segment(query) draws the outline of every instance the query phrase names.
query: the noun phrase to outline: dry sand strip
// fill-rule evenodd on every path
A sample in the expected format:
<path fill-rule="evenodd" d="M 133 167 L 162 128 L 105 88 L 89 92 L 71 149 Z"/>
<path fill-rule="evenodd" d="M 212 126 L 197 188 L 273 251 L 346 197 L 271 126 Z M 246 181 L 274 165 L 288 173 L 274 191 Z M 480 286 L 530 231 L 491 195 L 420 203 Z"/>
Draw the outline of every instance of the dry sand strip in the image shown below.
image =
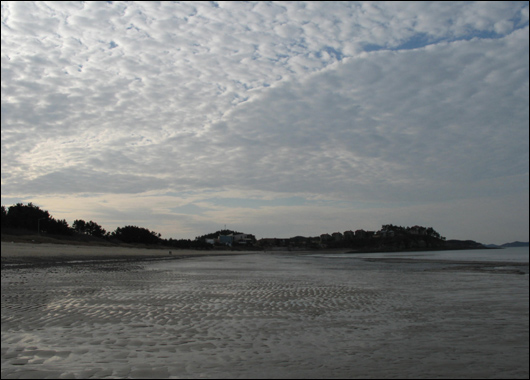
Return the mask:
<path fill-rule="evenodd" d="M 208 251 L 186 250 L 154 249 L 99 246 L 68 245 L 56 244 L 41 244 L 19 243 L 1 242 L 1 257 L 2 269 L 33 266 L 54 265 L 68 264 L 67 265 L 98 262 L 125 261 L 168 260 L 207 256 L 238 255 L 252 253 L 243 251 Z"/>

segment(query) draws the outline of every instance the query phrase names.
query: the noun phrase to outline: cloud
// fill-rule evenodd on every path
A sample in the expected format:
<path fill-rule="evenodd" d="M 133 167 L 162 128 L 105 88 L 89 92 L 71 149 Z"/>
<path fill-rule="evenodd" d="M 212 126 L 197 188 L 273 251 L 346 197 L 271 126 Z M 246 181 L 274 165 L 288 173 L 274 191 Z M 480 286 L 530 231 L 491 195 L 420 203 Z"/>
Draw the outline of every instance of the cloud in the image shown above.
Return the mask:
<path fill-rule="evenodd" d="M 211 142 L 233 153 L 220 164 L 239 186 L 252 186 L 282 192 L 336 193 L 343 197 L 353 196 L 365 199 L 413 196 L 436 199 L 443 193 L 445 199 L 463 197 L 474 182 L 527 174 L 528 81 L 524 61 L 528 49 L 523 30 L 503 40 L 479 40 L 450 44 L 441 44 L 420 50 L 397 52 L 381 52 L 350 59 L 339 67 L 318 73 L 299 82 L 292 81 L 267 92 L 258 98 L 237 108 L 224 122 L 228 129 L 213 130 L 209 138 Z M 483 53 L 495 50 L 494 56 Z M 475 192 L 466 194 L 473 198 Z"/>
<path fill-rule="evenodd" d="M 479 197 L 498 199 L 508 194 L 523 194 L 528 177 L 528 4 L 524 2 L 412 2 L 408 3 L 380 2 L 294 2 L 146 3 L 124 2 L 51 3 L 18 2 L 2 4 L 2 197 L 45 196 L 83 194 L 177 194 L 160 215 L 187 214 L 191 223 L 222 219 L 237 199 L 259 215 L 272 208 L 311 207 L 306 201 L 327 200 L 352 202 L 458 202 Z M 190 200 L 181 196 L 190 192 L 201 194 Z"/>
<path fill-rule="evenodd" d="M 70 193 L 74 194 L 99 193 L 116 193 L 121 194 L 142 193 L 154 189 L 167 186 L 164 180 L 149 175 L 113 174 L 91 170 L 85 170 L 75 167 L 66 167 L 66 168 L 28 180 L 3 186 L 3 187 L 8 194 L 63 194 Z"/>

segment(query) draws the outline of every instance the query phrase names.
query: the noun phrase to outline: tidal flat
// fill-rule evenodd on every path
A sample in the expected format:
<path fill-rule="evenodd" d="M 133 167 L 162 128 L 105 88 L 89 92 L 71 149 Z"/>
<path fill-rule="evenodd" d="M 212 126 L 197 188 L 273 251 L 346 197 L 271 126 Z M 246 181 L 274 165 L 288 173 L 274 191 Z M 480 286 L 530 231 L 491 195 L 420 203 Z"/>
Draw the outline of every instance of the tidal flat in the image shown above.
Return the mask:
<path fill-rule="evenodd" d="M 469 264 L 419 261 L 379 261 L 375 259 L 261 253 L 248 255 L 196 257 L 178 260 L 84 265 L 33 267 L 1 270 L 1 378 L 10 378 L 437 378 L 529 378 L 529 286 L 528 265 L 517 265 L 517 271 L 503 270 L 497 265 L 485 270 Z"/>

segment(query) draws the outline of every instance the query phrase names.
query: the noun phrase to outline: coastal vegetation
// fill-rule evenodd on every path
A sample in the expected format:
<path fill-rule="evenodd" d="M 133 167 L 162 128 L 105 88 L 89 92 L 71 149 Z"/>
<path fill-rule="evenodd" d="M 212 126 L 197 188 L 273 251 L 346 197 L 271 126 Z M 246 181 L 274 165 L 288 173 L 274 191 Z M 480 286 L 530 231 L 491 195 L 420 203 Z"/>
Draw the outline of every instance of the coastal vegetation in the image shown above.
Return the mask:
<path fill-rule="evenodd" d="M 64 220 L 55 219 L 48 211 L 44 210 L 30 202 L 29 204 L 18 203 L 9 207 L 1 206 L 1 224 L 2 238 L 6 235 L 12 237 L 31 236 L 31 240 L 38 241 L 51 241 L 70 242 L 100 244 L 125 245 L 166 246 L 183 249 L 207 249 L 212 247 L 200 239 L 162 239 L 161 234 L 143 227 L 129 225 L 117 228 L 113 231 L 107 231 L 100 225 L 92 220 L 88 221 L 76 219 L 71 226 Z"/>
<path fill-rule="evenodd" d="M 483 245 L 471 240 L 448 240 L 431 227 L 416 226 L 406 227 L 389 224 L 383 225 L 379 231 L 351 230 L 342 232 L 324 233 L 318 236 L 309 237 L 299 236 L 288 238 L 268 238 L 257 240 L 254 235 L 225 229 L 199 236 L 194 239 L 163 239 L 161 234 L 142 227 L 128 225 L 109 232 L 96 222 L 76 219 L 70 227 L 66 220 L 55 219 L 49 212 L 31 203 L 25 204 L 19 203 L 9 207 L 1 206 L 2 216 L 1 220 L 2 240 L 6 236 L 34 236 L 40 238 L 57 239 L 62 241 L 98 244 L 127 245 L 164 246 L 179 249 L 234 249 L 257 250 L 307 250 L 330 249 L 347 249 L 353 251 L 391 251 L 465 249 L 487 248 Z"/>

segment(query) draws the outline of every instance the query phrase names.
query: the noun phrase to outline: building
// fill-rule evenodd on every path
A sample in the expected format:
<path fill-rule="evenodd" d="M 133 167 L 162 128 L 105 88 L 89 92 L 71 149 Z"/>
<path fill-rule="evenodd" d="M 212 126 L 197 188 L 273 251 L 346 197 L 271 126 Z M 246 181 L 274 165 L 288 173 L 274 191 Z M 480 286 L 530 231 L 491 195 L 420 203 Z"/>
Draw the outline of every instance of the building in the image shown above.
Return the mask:
<path fill-rule="evenodd" d="M 234 238 L 233 234 L 229 234 L 231 235 L 219 235 L 218 240 L 219 243 L 222 244 L 230 246 L 234 243 Z"/>
<path fill-rule="evenodd" d="M 297 236 L 289 239 L 289 245 L 295 247 L 302 247 L 306 246 L 310 243 L 310 239 L 306 237 L 301 236 Z"/>
<path fill-rule="evenodd" d="M 354 240 L 355 236 L 355 233 L 353 231 L 349 230 L 350 231 L 346 231 L 343 233 L 344 239 L 344 240 L 349 241 L 350 241 Z"/>
<path fill-rule="evenodd" d="M 355 237 L 358 238 L 365 238 L 366 236 L 366 231 L 365 231 L 361 229 L 360 230 L 356 230 L 355 233 Z"/>
<path fill-rule="evenodd" d="M 234 244 L 247 245 L 251 245 L 255 240 L 255 239 L 254 235 L 241 233 L 242 234 L 237 234 L 233 235 L 233 242 Z"/>

